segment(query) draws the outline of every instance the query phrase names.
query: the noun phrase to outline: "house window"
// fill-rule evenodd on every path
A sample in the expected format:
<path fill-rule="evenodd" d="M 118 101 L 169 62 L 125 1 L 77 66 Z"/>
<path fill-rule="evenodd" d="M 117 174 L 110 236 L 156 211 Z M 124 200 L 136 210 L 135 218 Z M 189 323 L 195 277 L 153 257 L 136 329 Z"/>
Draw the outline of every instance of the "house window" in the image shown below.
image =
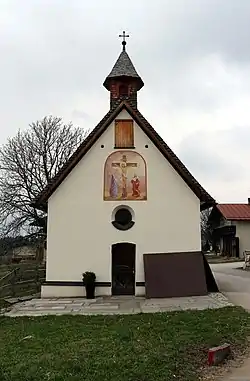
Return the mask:
<path fill-rule="evenodd" d="M 128 96 L 128 86 L 123 84 L 124 85 L 120 85 L 119 90 L 119 95 L 122 96 Z"/>
<path fill-rule="evenodd" d="M 115 148 L 134 148 L 134 135 L 133 120 L 116 120 L 115 123 Z"/>

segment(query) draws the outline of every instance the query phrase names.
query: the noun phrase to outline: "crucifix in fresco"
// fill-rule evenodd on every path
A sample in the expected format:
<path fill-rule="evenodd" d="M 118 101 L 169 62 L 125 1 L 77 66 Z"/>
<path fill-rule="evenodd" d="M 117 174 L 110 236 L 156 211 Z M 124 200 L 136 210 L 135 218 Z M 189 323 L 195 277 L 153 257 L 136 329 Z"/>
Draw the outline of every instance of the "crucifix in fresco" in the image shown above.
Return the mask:
<path fill-rule="evenodd" d="M 118 150 L 109 155 L 104 166 L 104 200 L 108 201 L 121 200 L 146 200 L 147 196 L 146 163 L 142 156 L 135 151 L 125 150 L 122 151 Z"/>
<path fill-rule="evenodd" d="M 129 167 L 137 167 L 137 163 L 133 162 L 129 162 L 127 161 L 127 157 L 126 155 L 122 155 L 120 162 L 114 162 L 112 163 L 112 167 L 116 167 L 120 168 L 121 173 L 122 189 L 122 198 L 126 198 L 127 196 L 127 171 Z"/>

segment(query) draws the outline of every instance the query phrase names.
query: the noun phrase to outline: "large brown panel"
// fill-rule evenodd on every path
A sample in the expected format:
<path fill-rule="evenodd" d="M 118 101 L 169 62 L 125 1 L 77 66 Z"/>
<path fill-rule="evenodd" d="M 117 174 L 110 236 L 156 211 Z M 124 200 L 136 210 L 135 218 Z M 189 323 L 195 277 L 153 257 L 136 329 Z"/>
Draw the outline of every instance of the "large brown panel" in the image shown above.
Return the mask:
<path fill-rule="evenodd" d="M 200 252 L 183 252 L 181 253 L 166 253 L 144 254 L 145 291 L 147 298 L 158 298 L 177 297 L 201 295 L 207 295 L 207 289 L 202 253 Z"/>
<path fill-rule="evenodd" d="M 115 147 L 118 148 L 132 148 L 134 145 L 134 137 L 133 120 L 116 120 L 115 123 Z"/>

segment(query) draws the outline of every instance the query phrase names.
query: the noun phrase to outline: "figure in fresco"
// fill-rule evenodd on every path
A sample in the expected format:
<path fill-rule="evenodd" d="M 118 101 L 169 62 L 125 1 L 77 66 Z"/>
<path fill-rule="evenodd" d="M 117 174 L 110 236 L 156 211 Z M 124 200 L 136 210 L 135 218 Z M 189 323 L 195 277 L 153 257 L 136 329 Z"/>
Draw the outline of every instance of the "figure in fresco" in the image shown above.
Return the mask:
<path fill-rule="evenodd" d="M 140 181 L 137 175 L 135 173 L 134 176 L 131 181 L 132 187 L 132 197 L 140 197 L 141 194 L 140 189 Z"/>
<path fill-rule="evenodd" d="M 125 174 L 123 173 L 122 172 L 121 183 L 122 193 L 122 197 L 123 199 L 127 197 L 127 178 Z"/>
<path fill-rule="evenodd" d="M 113 198 L 117 198 L 118 194 L 118 185 L 116 180 L 113 174 L 111 177 L 111 181 L 110 190 L 109 192 L 111 197 Z"/>
<path fill-rule="evenodd" d="M 128 198 L 127 197 L 127 171 L 129 167 L 137 167 L 137 163 L 131 163 L 127 162 L 127 157 L 126 155 L 122 155 L 121 161 L 112 163 L 112 167 L 119 167 L 121 171 L 121 175 L 122 199 Z M 112 179 L 111 180 L 112 182 Z"/>

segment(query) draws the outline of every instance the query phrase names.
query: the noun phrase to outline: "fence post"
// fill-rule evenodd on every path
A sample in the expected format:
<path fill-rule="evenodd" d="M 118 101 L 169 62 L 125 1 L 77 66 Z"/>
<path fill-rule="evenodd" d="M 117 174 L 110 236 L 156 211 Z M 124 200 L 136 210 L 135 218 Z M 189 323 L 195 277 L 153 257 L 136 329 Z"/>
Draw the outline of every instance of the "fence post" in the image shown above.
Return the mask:
<path fill-rule="evenodd" d="M 17 269 L 14 269 L 13 271 L 13 275 L 12 273 L 10 281 L 11 287 L 11 296 L 14 297 L 15 297 L 16 291 L 15 286 L 17 278 Z"/>
<path fill-rule="evenodd" d="M 36 288 L 37 294 L 40 290 L 40 272 L 39 265 L 40 264 L 36 265 Z"/>

